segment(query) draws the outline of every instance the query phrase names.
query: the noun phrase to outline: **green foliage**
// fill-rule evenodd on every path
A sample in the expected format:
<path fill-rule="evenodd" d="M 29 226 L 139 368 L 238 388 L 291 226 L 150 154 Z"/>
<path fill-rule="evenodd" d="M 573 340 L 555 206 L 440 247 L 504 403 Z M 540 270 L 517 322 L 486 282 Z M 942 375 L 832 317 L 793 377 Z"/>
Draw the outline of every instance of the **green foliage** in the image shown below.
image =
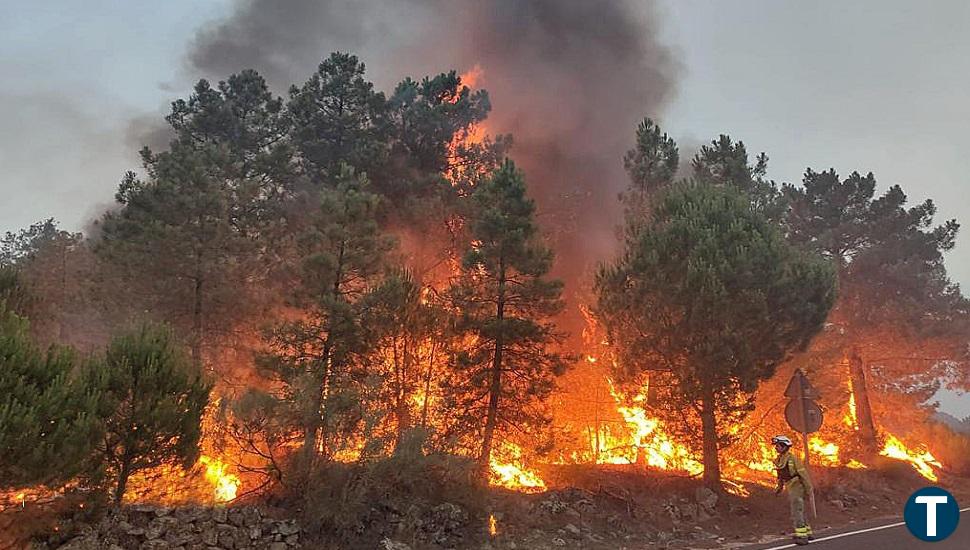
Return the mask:
<path fill-rule="evenodd" d="M 302 312 L 298 319 L 280 324 L 273 331 L 270 342 L 274 352 L 263 359 L 263 365 L 284 384 L 283 399 L 301 411 L 302 427 L 305 434 L 304 452 L 315 458 L 320 439 L 325 443 L 324 458 L 330 457 L 335 436 L 352 431 L 361 418 L 360 393 L 365 390 L 368 354 L 373 347 L 367 313 L 374 306 L 375 288 L 381 279 L 385 256 L 392 246 L 393 241 L 381 233 L 375 215 L 379 202 L 378 197 L 366 190 L 367 180 L 345 165 L 336 186 L 321 190 L 319 208 L 296 245 L 299 259 L 293 303 Z"/>
<path fill-rule="evenodd" d="M 679 165 L 679 152 L 676 142 L 665 133 L 650 118 L 642 120 L 636 131 L 636 142 L 634 148 L 627 152 L 624 158 L 624 166 L 630 176 L 631 184 L 625 200 L 642 200 L 668 186 L 674 181 Z"/>
<path fill-rule="evenodd" d="M 120 208 L 105 214 L 100 224 L 102 236 L 97 251 L 121 278 L 122 301 L 129 311 L 151 311 L 191 342 L 194 360 L 203 361 L 203 352 L 211 348 L 211 337 L 229 332 L 260 305 L 255 287 L 266 280 L 276 260 L 274 242 L 278 236 L 286 185 L 290 178 L 290 151 L 284 138 L 289 130 L 281 99 L 272 97 L 261 77 L 253 71 L 245 71 L 212 88 L 206 81 L 199 81 L 191 98 L 174 102 L 168 120 L 176 135 L 167 151 L 156 153 L 146 148 L 141 152 L 146 178 L 127 172 L 115 196 Z"/>
<path fill-rule="evenodd" d="M 495 432 L 505 433 L 514 429 L 532 435 L 549 421 L 545 400 L 553 389 L 555 376 L 564 373 L 569 359 L 556 350 L 563 337 L 555 329 L 552 319 L 562 308 L 562 282 L 545 278 L 553 261 L 553 252 L 540 242 L 534 218 L 535 204 L 527 197 L 524 179 L 511 161 L 506 161 L 489 179 L 477 188 L 472 196 L 474 214 L 469 223 L 474 244 L 464 255 L 460 276 L 449 292 L 458 316 L 457 330 L 468 337 L 470 345 L 459 353 L 446 390 L 454 410 L 451 429 L 463 434 L 473 434 L 482 442 L 479 459 L 484 466 L 489 462 Z"/>
<path fill-rule="evenodd" d="M 597 275 L 598 313 L 618 349 L 620 364 L 627 379 L 648 371 L 651 386 L 665 395 L 655 403 L 691 431 L 693 443 L 704 442 L 705 479 L 710 482 L 719 481 L 717 450 L 731 441 L 728 429 L 750 409 L 749 397 L 759 382 L 771 376 L 780 362 L 802 347 L 820 330 L 835 296 L 834 275 L 828 263 L 790 247 L 779 230 L 752 207 L 747 197 L 731 187 L 699 183 L 678 185 L 663 195 L 650 221 L 641 231 L 629 231 L 622 254 L 613 264 L 603 267 Z"/>
<path fill-rule="evenodd" d="M 59 228 L 55 220 L 47 219 L 14 233 L 8 232 L 0 242 L 0 269 L 4 270 L 8 291 L 17 295 L 10 298 L 9 307 L 30 319 L 31 336 L 37 341 L 45 344 L 88 343 L 81 333 L 90 332 L 91 317 L 96 316 L 98 308 L 94 306 L 96 280 L 93 257 L 81 234 L 68 232 Z M 12 279 L 14 271 L 17 283 Z"/>
<path fill-rule="evenodd" d="M 357 57 L 346 53 L 335 52 L 320 64 L 316 71 L 301 88 L 291 87 L 288 109 L 294 122 L 293 138 L 305 171 L 317 186 L 340 176 L 342 165 L 347 165 L 359 172 L 370 172 L 383 161 L 386 154 L 384 111 L 386 101 L 383 94 L 373 90 L 373 84 L 364 79 L 365 66 Z"/>
<path fill-rule="evenodd" d="M 481 485 L 474 482 L 475 467 L 472 461 L 445 454 L 428 452 L 423 448 L 425 432 L 419 429 L 409 431 L 394 455 L 373 462 L 349 464 L 331 463 L 317 467 L 307 481 L 306 490 L 291 496 L 298 498 L 303 515 L 301 523 L 314 542 L 326 542 L 340 548 L 369 548 L 379 544 L 382 537 L 392 535 L 389 526 L 395 525 L 394 536 L 423 540 L 435 535 L 430 529 L 441 529 L 429 521 L 437 507 L 445 507 L 446 512 L 457 507 L 474 516 L 485 514 L 486 496 Z M 461 546 L 462 541 L 453 539 L 447 542 Z"/>
<path fill-rule="evenodd" d="M 102 361 L 94 362 L 87 374 L 100 392 L 99 416 L 104 419 L 104 436 L 98 447 L 103 466 L 115 487 L 113 492 L 115 504 L 122 502 L 128 478 L 136 471 L 165 464 L 191 466 L 198 457 L 202 415 L 208 403 L 211 386 L 199 368 L 183 352 L 170 330 L 157 326 L 146 325 L 136 330 L 117 336 L 111 342 Z"/>
<path fill-rule="evenodd" d="M 462 144 L 463 150 L 449 151 L 449 146 L 457 133 L 485 119 L 491 107 L 487 92 L 483 90 L 472 91 L 462 83 L 455 70 L 432 77 L 425 77 L 420 83 L 408 77 L 398 84 L 388 102 L 389 117 L 396 155 L 403 154 L 411 169 L 421 173 L 440 174 L 446 172 L 453 161 L 461 159 L 470 164 L 474 163 L 474 156 L 483 152 Z M 451 158 L 454 153 L 458 158 Z"/>
<path fill-rule="evenodd" d="M 23 281 L 18 269 L 12 266 L 0 265 L 0 304 L 5 304 L 8 310 L 23 316 L 29 306 L 31 299 L 30 293 Z"/>
<path fill-rule="evenodd" d="M 832 261 L 837 267 L 840 295 L 829 321 L 831 326 L 814 344 L 806 362 L 825 354 L 847 359 L 856 368 L 855 381 L 862 437 L 872 446 L 879 426 L 899 431 L 921 421 L 919 410 L 945 381 L 959 387 L 968 387 L 966 342 L 970 329 L 970 304 L 947 276 L 943 255 L 954 247 L 959 225 L 952 219 L 934 227 L 935 205 L 930 199 L 910 207 L 903 189 L 895 185 L 877 196 L 875 176 L 854 172 L 843 179 L 833 170 L 818 172 L 809 169 L 805 173 L 802 186 L 786 185 L 783 190 L 791 207 L 785 225 L 791 241 Z M 830 371 L 839 379 L 831 384 L 844 386 L 845 367 Z M 834 405 L 843 407 L 849 395 L 845 394 Z M 858 385 L 864 382 L 867 387 L 864 398 Z M 818 371 L 816 376 L 825 376 L 827 371 Z"/>
<path fill-rule="evenodd" d="M 754 208 L 770 220 L 779 221 L 785 213 L 785 204 L 782 195 L 775 182 L 766 179 L 768 157 L 762 152 L 755 159 L 755 165 L 750 164 L 745 145 L 740 141 L 733 141 L 728 135 L 720 135 L 718 139 L 702 147 L 691 162 L 694 181 L 717 186 L 729 186 L 735 188 L 745 194 Z"/>
<path fill-rule="evenodd" d="M 80 472 L 100 433 L 97 410 L 99 394 L 76 375 L 77 361 L 70 350 L 52 347 L 45 352 L 38 349 L 29 339 L 27 321 L 10 312 L 0 300 L 0 490 L 37 484 L 54 485 L 68 480 Z"/>

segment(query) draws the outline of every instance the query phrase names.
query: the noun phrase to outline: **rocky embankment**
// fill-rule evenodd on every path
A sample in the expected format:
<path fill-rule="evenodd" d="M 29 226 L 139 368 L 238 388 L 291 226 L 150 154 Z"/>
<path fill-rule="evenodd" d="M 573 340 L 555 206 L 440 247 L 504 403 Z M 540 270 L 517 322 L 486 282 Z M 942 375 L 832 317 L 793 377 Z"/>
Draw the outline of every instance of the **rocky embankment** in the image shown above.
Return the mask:
<path fill-rule="evenodd" d="M 301 529 L 295 520 L 278 520 L 265 517 L 257 507 L 183 507 L 175 508 L 148 506 L 131 506 L 110 514 L 97 524 L 86 528 L 84 533 L 58 548 L 72 550 L 125 550 L 134 549 L 157 550 L 229 550 L 252 549 L 287 550 L 301 546 Z"/>

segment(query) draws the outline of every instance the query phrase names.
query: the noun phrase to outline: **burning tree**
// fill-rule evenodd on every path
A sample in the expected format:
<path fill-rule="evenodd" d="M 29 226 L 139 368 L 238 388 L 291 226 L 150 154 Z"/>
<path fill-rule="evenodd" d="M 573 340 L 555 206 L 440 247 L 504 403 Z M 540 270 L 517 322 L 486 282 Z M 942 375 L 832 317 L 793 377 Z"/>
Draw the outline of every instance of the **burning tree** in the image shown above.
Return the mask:
<path fill-rule="evenodd" d="M 942 254 L 954 247 L 958 225 L 953 219 L 934 228 L 935 205 L 930 200 L 906 209 L 907 197 L 898 185 L 876 197 L 874 175 L 854 173 L 842 180 L 834 170 L 819 172 L 807 170 L 801 187 L 786 186 L 784 192 L 791 206 L 786 223 L 791 240 L 831 260 L 837 268 L 840 295 L 829 321 L 829 329 L 813 344 L 812 355 L 831 364 L 842 364 L 834 385 L 848 386 L 852 412 L 862 449 L 873 454 L 879 447 L 878 425 L 873 412 L 881 400 L 871 399 L 874 391 L 883 398 L 897 420 L 904 410 L 919 415 L 918 408 L 937 391 L 942 380 L 958 375 L 958 366 L 967 362 L 968 305 L 957 287 L 948 280 Z M 910 418 L 910 426 L 923 418 Z"/>
<path fill-rule="evenodd" d="M 296 319 L 277 325 L 270 340 L 275 352 L 263 361 L 283 384 L 282 398 L 297 412 L 303 434 L 303 454 L 311 465 L 320 454 L 328 461 L 334 454 L 335 437 L 348 435 L 355 425 L 360 397 L 357 393 L 367 372 L 367 355 L 375 345 L 368 336 L 370 315 L 385 266 L 385 256 L 394 243 L 379 230 L 375 215 L 380 198 L 366 190 L 367 178 L 355 174 L 352 168 L 344 166 L 337 182 L 321 192 L 319 206 L 305 233 L 299 237 L 296 246 L 299 252 L 298 282 L 294 298 Z"/>
<path fill-rule="evenodd" d="M 103 360 L 93 362 L 87 375 L 102 396 L 99 402 L 99 415 L 103 420 L 103 437 L 97 446 L 103 467 L 114 485 L 113 502 L 121 504 L 128 481 L 134 472 L 168 464 L 190 467 L 198 457 L 202 414 L 208 403 L 211 386 L 204 378 L 199 367 L 186 356 L 168 329 L 151 326 L 144 327 L 114 338 L 110 344 Z"/>
<path fill-rule="evenodd" d="M 454 409 L 452 428 L 480 436 L 479 462 L 485 470 L 491 463 L 496 435 L 516 431 L 521 435 L 530 435 L 530 430 L 549 421 L 544 402 L 554 387 L 554 377 L 565 371 L 569 359 L 554 349 L 563 341 L 551 319 L 561 308 L 562 282 L 546 279 L 554 254 L 539 242 L 534 217 L 535 205 L 527 196 L 523 177 L 511 161 L 506 161 L 488 180 L 476 188 L 472 197 L 474 214 L 469 223 L 473 244 L 464 257 L 459 278 L 449 290 L 458 315 L 457 328 L 470 338 L 470 345 L 459 353 L 446 389 Z"/>
<path fill-rule="evenodd" d="M 628 379 L 644 372 L 651 373 L 650 384 L 658 390 L 655 406 L 666 411 L 667 416 L 680 416 L 682 426 L 702 444 L 705 483 L 713 487 L 720 484 L 719 450 L 732 440 L 732 427 L 751 409 L 750 398 L 758 382 L 771 376 L 778 364 L 794 350 L 805 345 L 821 327 L 835 296 L 834 276 L 825 262 L 791 248 L 776 227 L 755 211 L 747 197 L 732 188 L 696 183 L 673 186 L 661 196 L 648 223 L 631 223 L 625 239 L 623 254 L 613 264 L 603 267 L 597 275 L 598 313 L 619 353 L 620 375 Z"/>

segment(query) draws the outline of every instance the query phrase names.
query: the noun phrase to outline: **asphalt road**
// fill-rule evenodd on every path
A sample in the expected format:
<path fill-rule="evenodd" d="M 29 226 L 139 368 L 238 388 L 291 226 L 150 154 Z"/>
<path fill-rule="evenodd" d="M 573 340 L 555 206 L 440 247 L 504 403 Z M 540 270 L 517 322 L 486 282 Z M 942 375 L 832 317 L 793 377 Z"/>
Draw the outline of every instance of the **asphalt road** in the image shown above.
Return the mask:
<path fill-rule="evenodd" d="M 923 542 L 911 535 L 902 521 L 891 521 L 880 525 L 862 526 L 817 533 L 817 539 L 807 546 L 815 550 L 844 550 L 865 549 L 888 550 L 906 550 L 916 548 L 931 548 L 935 550 L 966 550 L 970 548 L 970 515 L 966 513 L 970 508 L 961 509 L 961 520 L 955 532 L 945 540 L 937 542 Z M 779 541 L 774 543 L 761 544 L 744 547 L 744 550 L 778 550 L 801 547 L 787 541 Z"/>

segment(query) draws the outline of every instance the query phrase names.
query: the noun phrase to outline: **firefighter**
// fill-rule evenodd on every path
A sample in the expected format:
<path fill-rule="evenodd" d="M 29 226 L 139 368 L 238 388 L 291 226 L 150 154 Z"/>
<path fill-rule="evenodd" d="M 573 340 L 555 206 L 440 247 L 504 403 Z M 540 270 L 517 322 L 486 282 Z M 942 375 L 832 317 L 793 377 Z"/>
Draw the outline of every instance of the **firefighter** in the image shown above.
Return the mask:
<path fill-rule="evenodd" d="M 812 489 L 811 481 L 801 460 L 791 452 L 792 442 L 787 436 L 777 435 L 771 440 L 778 454 L 774 464 L 778 478 L 776 494 L 780 494 L 783 489 L 787 489 L 790 505 L 790 509 L 794 530 L 794 543 L 801 545 L 808 544 L 813 537 L 812 530 L 805 517 L 805 498 Z"/>

